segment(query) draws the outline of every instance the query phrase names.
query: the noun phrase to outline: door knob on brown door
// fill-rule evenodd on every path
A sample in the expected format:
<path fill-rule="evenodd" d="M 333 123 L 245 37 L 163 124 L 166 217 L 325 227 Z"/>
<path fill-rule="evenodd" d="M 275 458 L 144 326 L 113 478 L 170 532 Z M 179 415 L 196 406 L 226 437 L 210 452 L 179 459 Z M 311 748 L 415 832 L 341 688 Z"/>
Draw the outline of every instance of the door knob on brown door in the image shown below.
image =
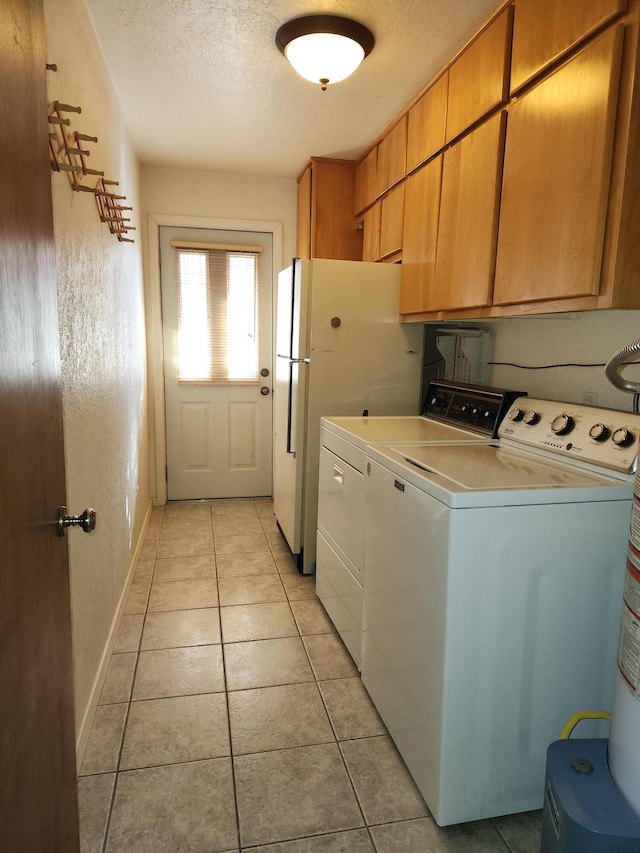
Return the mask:
<path fill-rule="evenodd" d="M 62 537 L 65 535 L 65 529 L 69 527 L 80 527 L 84 532 L 89 533 L 96 529 L 96 511 L 92 508 L 88 508 L 79 516 L 68 516 L 66 506 L 60 506 L 58 510 L 57 524 L 58 528 L 58 535 Z"/>

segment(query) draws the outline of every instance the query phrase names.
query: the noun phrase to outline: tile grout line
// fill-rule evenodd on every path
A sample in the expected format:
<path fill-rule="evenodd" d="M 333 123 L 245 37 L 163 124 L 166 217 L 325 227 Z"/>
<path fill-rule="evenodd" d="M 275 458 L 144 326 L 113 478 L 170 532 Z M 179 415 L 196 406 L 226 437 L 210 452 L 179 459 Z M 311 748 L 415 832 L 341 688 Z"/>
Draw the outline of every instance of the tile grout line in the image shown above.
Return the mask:
<path fill-rule="evenodd" d="M 120 772 L 120 767 L 126 731 L 131 707 L 133 691 L 140 658 L 141 644 L 145 626 L 153 581 L 160 538 L 158 537 L 149 587 L 146 606 L 136 653 L 136 660 L 132 678 L 120 745 L 117 758 L 114 783 L 111 795 L 108 813 L 101 850 L 101 853 L 106 853 L 109 835 L 117 791 Z M 160 536 L 164 525 L 164 518 L 165 514 L 163 510 L 162 519 L 162 523 L 160 526 Z M 136 572 L 138 567 L 136 563 Z"/>
<path fill-rule="evenodd" d="M 229 704 L 229 695 L 227 679 L 227 671 L 225 645 L 222 629 L 222 625 L 219 580 L 217 569 L 217 560 L 215 527 L 213 513 L 213 509 L 211 509 L 211 518 L 214 548 L 214 558 L 216 561 L 216 586 L 218 597 L 218 614 L 220 629 L 221 655 L 222 660 L 225 703 L 227 715 L 227 730 L 229 741 L 229 758 L 233 791 L 236 828 L 236 834 L 238 846 L 238 850 L 242 850 L 240 819 L 236 778 L 233 743 L 231 729 L 231 716 Z"/>
<path fill-rule="evenodd" d="M 354 794 L 363 822 L 360 827 L 350 827 L 339 832 L 350 832 L 365 829 L 373 849 L 377 849 L 373 838 L 351 773 L 346 762 L 336 728 L 329 713 L 326 701 L 319 686 L 321 680 L 316 672 L 304 640 L 304 636 L 322 636 L 328 632 L 321 631 L 316 634 L 303 635 L 301 627 L 292 607 L 292 601 L 305 600 L 296 598 L 291 599 L 283 580 L 283 574 L 294 574 L 289 572 L 281 573 L 271 542 L 267 539 L 270 555 L 274 562 L 277 575 L 283 587 L 286 601 L 297 633 L 290 636 L 299 638 L 311 671 L 311 681 L 302 683 L 314 683 L 319 696 L 329 724 L 333 740 L 320 742 L 326 744 L 335 743 L 348 779 Z M 213 511 L 213 504 L 210 503 L 210 520 L 214 546 L 213 550 L 214 572 L 218 600 L 217 602 L 224 689 L 216 692 L 224 692 L 227 717 L 227 730 L 229 745 L 229 757 L 231 768 L 237 834 L 239 850 L 249 850 L 253 847 L 244 848 L 240 843 L 241 839 L 241 830 L 238 800 L 238 787 L 236 777 L 235 758 L 241 755 L 236 756 L 233 745 L 231 726 L 231 718 L 229 696 L 230 691 L 227 679 L 227 667 L 225 647 L 234 643 L 225 643 L 222 628 L 222 606 L 220 602 L 220 588 L 217 561 L 215 526 Z M 111 794 L 108 816 L 105 829 L 101 853 L 105 853 L 109 840 L 109 835 L 118 786 L 118 782 L 121 771 L 120 767 L 124 748 L 125 736 L 133 699 L 133 690 L 140 662 L 142 636 L 143 636 L 147 618 L 150 613 L 151 592 L 154 582 L 157 565 L 157 556 L 160 538 L 158 539 L 149 588 L 142 626 L 136 654 L 136 659 L 127 706 L 127 710 L 124 722 L 122 739 L 120 745 L 116 768 L 114 784 Z M 249 755 L 283 751 L 292 747 L 283 746 L 275 750 L 269 749 L 263 749 Z M 337 830 L 312 834 L 299 837 L 301 839 L 334 834 Z M 204 759 L 194 759 L 187 762 L 170 762 L 166 765 L 149 765 L 149 767 L 170 766 L 176 763 L 194 763 Z M 340 676 L 336 679 L 325 676 L 322 681 L 344 680 L 354 676 Z M 503 843 L 510 850 L 509 846 L 502 836 L 497 827 L 493 827 Z M 246 606 L 254 604 L 267 604 L 280 603 L 282 602 L 248 602 Z M 161 536 L 165 526 L 164 513 L 161 528 Z M 181 611 L 186 611 L 203 608 L 181 608 Z M 198 647 L 205 645 L 217 645 L 209 643 L 199 643 Z M 279 555 L 285 555 L 284 551 L 277 550 Z M 187 695 L 201 695 L 197 694 L 177 694 L 178 696 Z M 257 514 L 257 509 L 253 500 L 253 508 Z M 254 578 L 253 574 L 241 577 Z M 193 578 L 177 579 L 178 580 L 194 580 Z M 239 690 L 248 690 L 254 688 L 239 688 Z M 140 771 L 148 768 L 132 768 Z M 402 821 L 389 821 L 393 823 L 406 822 Z M 258 515 L 258 519 L 262 522 L 262 517 Z M 283 639 L 278 636 L 272 639 Z M 268 534 L 263 530 L 265 538 Z M 251 642 L 248 640 L 236 642 Z M 354 737 L 346 740 L 354 740 Z"/>

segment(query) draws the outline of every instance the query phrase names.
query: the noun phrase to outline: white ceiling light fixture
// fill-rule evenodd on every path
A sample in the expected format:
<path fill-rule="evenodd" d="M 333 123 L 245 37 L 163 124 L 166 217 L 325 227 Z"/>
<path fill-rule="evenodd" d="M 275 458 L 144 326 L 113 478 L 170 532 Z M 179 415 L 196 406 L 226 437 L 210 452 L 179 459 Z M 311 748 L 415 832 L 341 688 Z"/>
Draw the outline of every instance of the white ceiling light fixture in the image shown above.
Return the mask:
<path fill-rule="evenodd" d="M 333 15 L 311 15 L 293 19 L 279 28 L 275 38 L 278 49 L 283 53 L 297 72 L 304 78 L 312 82 L 320 84 L 323 90 L 329 85 L 340 81 L 351 75 L 373 48 L 375 43 L 373 35 L 367 27 L 351 19 Z"/>

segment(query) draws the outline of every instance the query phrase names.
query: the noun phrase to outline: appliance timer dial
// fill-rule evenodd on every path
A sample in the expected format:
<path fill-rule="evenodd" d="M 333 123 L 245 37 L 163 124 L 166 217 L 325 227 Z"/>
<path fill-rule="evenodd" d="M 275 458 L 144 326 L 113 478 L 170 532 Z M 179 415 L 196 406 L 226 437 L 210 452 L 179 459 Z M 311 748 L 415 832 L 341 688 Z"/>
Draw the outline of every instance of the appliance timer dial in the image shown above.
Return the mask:
<path fill-rule="evenodd" d="M 589 436 L 596 441 L 600 442 L 604 441 L 608 438 L 610 434 L 610 430 L 605 425 L 601 423 L 597 423 L 590 428 L 589 432 Z"/>
<path fill-rule="evenodd" d="M 621 447 L 625 447 L 633 443 L 634 438 L 633 434 L 626 428 L 620 428 L 615 430 L 612 436 L 612 440 L 614 444 Z"/>
<path fill-rule="evenodd" d="M 552 431 L 557 435 L 563 435 L 571 432 L 575 424 L 574 418 L 565 413 L 564 413 L 554 418 L 551 424 Z"/>

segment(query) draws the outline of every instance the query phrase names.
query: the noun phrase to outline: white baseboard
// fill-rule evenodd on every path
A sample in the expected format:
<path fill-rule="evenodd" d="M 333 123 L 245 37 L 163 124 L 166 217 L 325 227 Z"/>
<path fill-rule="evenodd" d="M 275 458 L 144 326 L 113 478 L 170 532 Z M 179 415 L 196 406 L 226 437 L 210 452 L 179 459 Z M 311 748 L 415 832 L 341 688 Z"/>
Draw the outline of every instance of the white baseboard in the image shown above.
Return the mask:
<path fill-rule="evenodd" d="M 153 507 L 152 501 L 150 501 L 135 550 L 130 564 L 126 579 L 111 626 L 106 644 L 100 662 L 85 711 L 76 732 L 76 765 L 78 769 L 81 767 L 89 735 L 107 673 L 110 660 L 137 564 L 146 536 Z"/>

